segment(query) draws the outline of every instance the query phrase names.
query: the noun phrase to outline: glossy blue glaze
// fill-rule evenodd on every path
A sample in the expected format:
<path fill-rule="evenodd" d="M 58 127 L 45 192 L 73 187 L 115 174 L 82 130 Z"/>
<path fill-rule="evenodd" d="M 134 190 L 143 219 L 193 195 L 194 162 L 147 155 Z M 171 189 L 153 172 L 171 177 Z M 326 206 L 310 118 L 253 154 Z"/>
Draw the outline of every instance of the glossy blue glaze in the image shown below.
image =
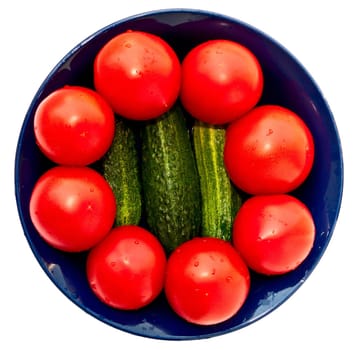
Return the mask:
<path fill-rule="evenodd" d="M 49 277 L 66 296 L 86 312 L 102 321 L 119 329 L 142 336 L 164 339 L 193 339 L 209 337 L 233 331 L 248 325 L 271 312 L 288 298 L 300 287 L 316 266 L 329 243 L 338 215 L 342 196 L 343 180 L 343 166 L 341 146 L 335 122 L 327 104 L 314 81 L 296 59 L 274 40 L 256 29 L 235 19 L 213 13 L 195 10 L 174 9 L 142 14 L 116 22 L 97 32 L 78 45 L 63 58 L 44 81 L 36 94 L 25 118 L 18 142 L 15 166 L 15 188 L 19 214 L 24 232 L 35 257 Z M 106 306 L 95 297 L 88 286 L 85 275 L 85 264 L 86 254 L 67 254 L 54 249 L 43 242 L 32 225 L 29 215 L 29 200 L 34 183 L 45 170 L 52 165 L 40 152 L 35 143 L 32 125 L 35 110 L 42 99 L 56 89 L 66 84 L 93 86 L 92 66 L 95 55 L 104 43 L 117 34 L 129 29 L 148 31 L 161 36 L 171 44 L 181 58 L 194 46 L 206 40 L 216 38 L 224 38 L 238 41 L 252 50 L 262 64 L 265 78 L 265 87 L 261 103 L 275 103 L 292 109 L 303 118 L 311 130 L 316 144 L 316 158 L 311 174 L 303 186 L 294 193 L 309 207 L 315 220 L 317 232 L 316 239 L 312 252 L 301 266 L 289 274 L 269 278 L 252 273 L 252 285 L 248 299 L 238 314 L 226 322 L 213 326 L 196 326 L 185 322 L 173 313 L 162 295 L 152 304 L 142 310 L 133 312 L 119 311 Z"/>

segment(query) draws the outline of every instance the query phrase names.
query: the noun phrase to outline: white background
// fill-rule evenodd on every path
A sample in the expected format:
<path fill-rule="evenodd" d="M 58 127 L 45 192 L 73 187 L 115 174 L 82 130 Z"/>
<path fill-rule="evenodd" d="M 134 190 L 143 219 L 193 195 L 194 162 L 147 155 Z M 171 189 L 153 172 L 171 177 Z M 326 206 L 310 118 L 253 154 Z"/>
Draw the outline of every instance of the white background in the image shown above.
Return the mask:
<path fill-rule="evenodd" d="M 357 89 L 356 85 L 357 43 L 357 28 L 353 1 L 253 1 L 228 1 L 222 0 L 208 1 L 140 1 L 136 0 L 120 1 L 63 0 L 59 1 L 1 1 L 0 10 L 0 122 L 0 214 L 1 218 L 0 251 L 0 349 L 7 349 L 76 349 L 118 349 L 124 346 L 136 346 L 159 350 L 164 349 L 208 349 L 308 349 L 328 347 L 332 349 L 357 349 L 356 330 L 357 294 L 356 229 L 354 225 L 356 218 L 356 175 L 355 163 L 357 134 L 355 130 Z M 332 239 L 320 263 L 306 282 L 288 301 L 270 315 L 250 326 L 236 332 L 206 340 L 179 342 L 158 341 L 128 334 L 106 325 L 88 315 L 67 299 L 46 276 L 33 256 L 21 229 L 16 207 L 13 181 L 14 158 L 17 139 L 25 114 L 36 91 L 54 65 L 71 49 L 85 38 L 104 26 L 127 16 L 155 9 L 176 7 L 201 8 L 233 16 L 258 28 L 279 41 L 304 64 L 321 89 L 332 110 L 341 136 L 344 153 L 345 171 L 344 195 L 339 219 Z"/>

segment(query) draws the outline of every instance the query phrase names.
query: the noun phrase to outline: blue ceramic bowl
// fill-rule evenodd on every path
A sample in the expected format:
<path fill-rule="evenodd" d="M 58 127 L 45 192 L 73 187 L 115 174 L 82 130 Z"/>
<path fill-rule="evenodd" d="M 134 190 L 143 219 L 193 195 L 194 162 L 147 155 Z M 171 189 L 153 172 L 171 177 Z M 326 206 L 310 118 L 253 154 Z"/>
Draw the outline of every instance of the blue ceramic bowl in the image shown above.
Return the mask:
<path fill-rule="evenodd" d="M 44 81 L 33 99 L 25 118 L 18 142 L 15 167 L 15 187 L 18 210 L 26 238 L 37 260 L 50 279 L 68 298 L 87 313 L 108 324 L 121 330 L 139 335 L 154 338 L 176 340 L 205 338 L 231 332 L 246 326 L 268 314 L 284 302 L 301 286 L 320 260 L 330 240 L 339 213 L 343 184 L 343 165 L 340 140 L 332 114 L 318 87 L 307 72 L 295 58 L 280 45 L 262 32 L 235 19 L 218 14 L 196 10 L 175 9 L 151 12 L 124 19 L 105 27 L 86 39 L 72 50 L 61 60 Z M 86 254 L 70 254 L 61 252 L 50 247 L 40 238 L 31 222 L 29 214 L 29 199 L 36 180 L 51 165 L 40 152 L 35 143 L 33 128 L 34 113 L 40 101 L 54 90 L 67 84 L 93 86 L 92 66 L 95 55 L 102 46 L 115 35 L 129 29 L 147 31 L 161 36 L 169 42 L 181 58 L 194 46 L 208 39 L 221 38 L 232 39 L 248 47 L 258 58 L 262 66 L 265 79 L 265 87 L 261 102 L 281 105 L 291 109 L 303 118 L 311 130 L 316 144 L 316 158 L 311 174 L 305 183 L 295 193 L 310 209 L 314 218 L 317 232 L 314 246 L 311 253 L 301 266 L 294 271 L 285 275 L 271 278 L 253 274 L 250 294 L 242 309 L 232 318 L 218 325 L 202 327 L 190 324 L 178 317 L 169 307 L 163 295 L 150 305 L 139 311 L 131 312 L 114 310 L 100 302 L 90 290 L 85 275 L 85 262 Z"/>

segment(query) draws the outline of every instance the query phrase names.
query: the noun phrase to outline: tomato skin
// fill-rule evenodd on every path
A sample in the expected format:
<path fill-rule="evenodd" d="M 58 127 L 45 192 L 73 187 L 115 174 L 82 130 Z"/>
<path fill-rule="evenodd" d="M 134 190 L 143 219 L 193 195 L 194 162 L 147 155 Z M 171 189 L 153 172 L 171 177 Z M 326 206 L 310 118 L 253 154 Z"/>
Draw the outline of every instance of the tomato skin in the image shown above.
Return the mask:
<path fill-rule="evenodd" d="M 166 255 L 160 243 L 156 237 L 148 231 L 138 226 L 131 225 L 115 227 L 99 244 L 90 251 L 87 261 L 87 277 L 91 288 L 100 300 L 114 308 L 128 310 L 135 310 L 143 307 L 153 301 L 163 289 L 166 264 Z"/>
<path fill-rule="evenodd" d="M 61 165 L 84 166 L 94 162 L 101 158 L 109 148 L 112 142 L 114 135 L 115 123 L 114 114 L 111 108 L 105 100 L 96 92 L 88 88 L 76 86 L 66 86 L 55 91 L 45 98 L 39 105 L 35 113 L 34 120 L 34 131 L 37 144 L 43 153 L 54 162 Z"/>
<path fill-rule="evenodd" d="M 201 325 L 213 325 L 224 321 L 236 314 L 246 300 L 250 286 L 250 277 L 248 268 L 230 243 L 217 238 L 210 238 L 197 237 L 184 243 L 173 252 L 168 259 L 165 286 L 165 292 L 169 303 L 175 312 L 188 322 Z"/>
<path fill-rule="evenodd" d="M 40 236 L 50 245 L 60 250 L 68 252 L 78 252 L 87 250 L 99 242 L 110 230 L 113 224 L 116 210 L 115 197 L 110 187 L 103 177 L 93 169 L 86 167 L 76 167 L 56 166 L 44 173 L 35 184 L 31 197 L 29 206 L 31 219 Z"/>
<path fill-rule="evenodd" d="M 182 83 L 180 96 L 183 105 L 188 112 L 194 117 L 204 122 L 212 124 L 223 124 L 228 123 L 239 117 L 255 106 L 261 96 L 263 88 L 263 73 L 259 62 L 252 52 L 245 47 L 235 42 L 227 40 L 209 40 L 193 48 L 185 57 L 182 64 Z"/>
<path fill-rule="evenodd" d="M 313 246 L 315 235 L 315 227 L 313 219 L 309 210 L 299 199 L 287 194 L 278 194 L 276 195 L 270 195 L 254 196 L 248 199 L 242 206 L 236 216 L 233 227 L 233 244 L 241 255 L 249 267 L 259 273 L 270 275 L 284 274 L 297 268 L 306 258 L 310 252 Z"/>
<path fill-rule="evenodd" d="M 116 113 L 129 119 L 140 120 L 146 120 L 155 118 L 168 111 L 174 104 L 179 94 L 181 78 L 181 69 L 180 62 L 176 54 L 169 44 L 158 36 L 149 33 L 137 31 L 128 31 L 118 35 L 109 41 L 97 54 L 94 65 L 94 81 L 96 90 L 106 98 Z"/>
<path fill-rule="evenodd" d="M 269 194 L 290 192 L 302 184 L 306 179 L 312 168 L 314 157 L 314 142 L 311 132 L 300 117 L 290 110 L 283 107 L 273 105 L 258 106 L 228 126 L 224 151 L 224 161 L 228 174 L 235 185 L 249 194 Z"/>

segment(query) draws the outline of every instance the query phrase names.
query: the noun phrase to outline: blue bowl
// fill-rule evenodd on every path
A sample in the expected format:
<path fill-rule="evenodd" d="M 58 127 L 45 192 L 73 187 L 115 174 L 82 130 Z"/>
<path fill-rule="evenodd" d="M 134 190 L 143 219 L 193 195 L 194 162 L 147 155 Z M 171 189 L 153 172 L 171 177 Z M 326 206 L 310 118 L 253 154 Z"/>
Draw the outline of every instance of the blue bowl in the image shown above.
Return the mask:
<path fill-rule="evenodd" d="M 36 259 L 53 283 L 74 303 L 89 314 L 110 325 L 124 331 L 146 337 L 171 340 L 180 340 L 206 338 L 238 330 L 258 320 L 271 312 L 284 302 L 299 288 L 314 269 L 325 251 L 333 232 L 340 208 L 343 185 L 343 164 L 340 140 L 333 116 L 318 87 L 308 73 L 294 57 L 275 41 L 260 31 L 235 19 L 218 14 L 197 10 L 172 9 L 145 13 L 121 20 L 102 29 L 83 41 L 66 55 L 55 67 L 44 81 L 35 96 L 26 115 L 18 141 L 15 165 L 15 189 L 19 215 L 25 235 Z M 181 58 L 194 46 L 208 39 L 221 38 L 234 40 L 248 47 L 258 58 L 262 66 L 265 79 L 265 86 L 261 102 L 281 105 L 291 109 L 303 118 L 312 132 L 316 145 L 316 158 L 311 174 L 305 183 L 294 193 L 310 208 L 316 224 L 316 241 L 310 254 L 303 264 L 291 273 L 275 277 L 266 277 L 252 273 L 251 291 L 243 307 L 235 316 L 223 323 L 212 326 L 197 326 L 186 322 L 175 314 L 170 308 L 163 294 L 154 302 L 142 310 L 133 312 L 115 310 L 101 303 L 90 290 L 85 275 L 85 266 L 86 254 L 68 254 L 51 248 L 39 236 L 31 222 L 29 214 L 29 199 L 36 180 L 51 164 L 41 153 L 36 145 L 33 130 L 33 120 L 35 111 L 41 100 L 56 89 L 68 84 L 82 85 L 93 87 L 92 65 L 97 52 L 110 38 L 129 29 L 151 32 L 160 36 L 169 42 Z"/>

